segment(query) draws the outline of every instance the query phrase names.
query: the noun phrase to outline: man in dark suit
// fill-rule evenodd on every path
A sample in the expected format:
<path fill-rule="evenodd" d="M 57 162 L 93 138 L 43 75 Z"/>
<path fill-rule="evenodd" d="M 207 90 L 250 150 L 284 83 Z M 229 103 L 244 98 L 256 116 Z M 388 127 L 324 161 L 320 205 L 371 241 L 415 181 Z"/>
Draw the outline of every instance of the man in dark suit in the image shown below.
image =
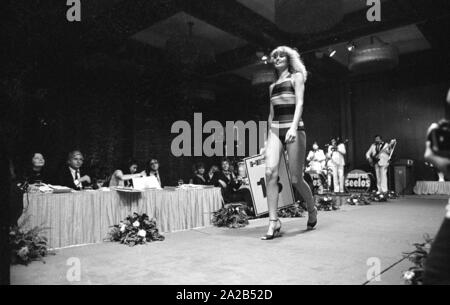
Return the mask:
<path fill-rule="evenodd" d="M 69 152 L 67 162 L 68 166 L 64 167 L 60 173 L 59 178 L 59 183 L 60 185 L 69 187 L 76 190 L 81 190 L 82 188 L 91 184 L 91 178 L 87 175 L 83 174 L 81 170 L 81 165 L 82 167 L 84 159 L 81 152 L 77 150 Z"/>

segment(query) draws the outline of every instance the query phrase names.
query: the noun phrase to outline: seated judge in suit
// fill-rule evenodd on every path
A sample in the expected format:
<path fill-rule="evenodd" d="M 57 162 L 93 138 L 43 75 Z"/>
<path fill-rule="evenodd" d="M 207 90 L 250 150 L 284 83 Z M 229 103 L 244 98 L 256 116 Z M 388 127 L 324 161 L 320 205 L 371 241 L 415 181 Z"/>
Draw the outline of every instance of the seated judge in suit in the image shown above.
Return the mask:
<path fill-rule="evenodd" d="M 247 207 L 249 212 L 252 213 L 253 203 L 250 191 L 246 188 L 241 188 L 243 181 L 242 179 L 238 179 L 234 173 L 230 169 L 230 165 L 228 159 L 223 159 L 221 163 L 221 170 L 215 173 L 212 179 L 212 184 L 222 189 L 222 195 L 225 203 L 237 202 L 242 201 L 246 202 Z"/>
<path fill-rule="evenodd" d="M 161 188 L 163 187 L 163 185 L 160 174 L 159 169 L 159 163 L 157 159 L 149 159 L 151 160 L 147 163 L 146 174 L 148 176 L 155 176 L 157 179 Z"/>
<path fill-rule="evenodd" d="M 242 162 L 238 164 L 237 179 L 237 181 L 241 183 L 240 189 L 245 188 L 249 189 L 249 178 L 248 180 L 245 164 Z"/>
<path fill-rule="evenodd" d="M 84 160 L 83 156 L 81 152 L 77 150 L 68 153 L 67 166 L 64 167 L 60 173 L 59 178 L 59 185 L 66 186 L 76 190 L 80 190 L 87 186 L 91 184 L 91 179 L 89 176 L 84 174 L 81 170 Z"/>
<path fill-rule="evenodd" d="M 203 163 L 200 162 L 196 164 L 196 171 L 194 177 L 192 178 L 193 184 L 203 185 L 207 185 L 208 184 L 205 176 L 205 167 Z"/>
<path fill-rule="evenodd" d="M 206 181 L 208 185 L 212 185 L 213 183 L 212 179 L 213 179 L 215 173 L 219 171 L 219 170 L 218 166 L 214 165 L 212 165 L 209 170 L 207 174 L 205 175 Z"/>
<path fill-rule="evenodd" d="M 21 182 L 30 184 L 45 183 L 49 183 L 49 177 L 44 169 L 45 165 L 45 159 L 42 153 L 36 152 L 30 156 L 31 162 L 27 169 L 26 167 L 24 174 L 22 176 Z"/>

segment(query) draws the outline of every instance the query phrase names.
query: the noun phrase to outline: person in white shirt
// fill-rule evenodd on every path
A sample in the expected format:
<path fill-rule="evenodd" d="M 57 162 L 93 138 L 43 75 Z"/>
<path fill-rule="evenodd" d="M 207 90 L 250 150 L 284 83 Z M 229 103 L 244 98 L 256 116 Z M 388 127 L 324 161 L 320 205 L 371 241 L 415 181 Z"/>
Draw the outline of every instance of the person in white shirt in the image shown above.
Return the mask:
<path fill-rule="evenodd" d="M 309 167 L 308 165 L 307 171 L 311 171 L 322 172 L 324 168 L 326 159 L 326 157 L 323 150 L 319 148 L 317 142 L 314 142 L 312 146 L 312 150 L 310 150 L 307 157 L 307 161 L 309 162 Z"/>
<path fill-rule="evenodd" d="M 333 138 L 331 141 L 331 145 L 328 146 L 327 158 L 329 159 L 328 166 L 331 168 L 332 172 L 334 192 L 344 192 L 344 173 L 345 159 L 346 151 L 345 144 L 340 141 L 339 145 L 337 140 Z"/>
<path fill-rule="evenodd" d="M 159 163 L 157 159 L 150 159 L 150 160 L 147 164 L 146 175 L 149 176 L 155 176 L 158 182 L 160 188 L 164 187 L 163 186 L 163 185 L 159 170 Z"/>
<path fill-rule="evenodd" d="M 121 167 L 121 168 L 114 171 L 110 178 L 109 183 L 109 187 L 120 186 L 133 187 L 133 180 L 131 180 L 135 178 L 146 177 L 146 172 L 144 171 L 138 172 L 138 163 L 135 159 L 131 159 L 126 162 L 126 165 Z"/>
<path fill-rule="evenodd" d="M 390 157 L 392 151 L 396 142 L 395 138 L 389 143 L 385 143 L 380 135 L 375 135 L 375 142 L 371 145 L 369 149 L 366 153 L 366 158 L 371 165 L 374 166 L 375 170 L 377 183 L 377 187 L 378 191 L 383 192 L 387 192 L 388 190 L 387 170 L 389 165 Z"/>

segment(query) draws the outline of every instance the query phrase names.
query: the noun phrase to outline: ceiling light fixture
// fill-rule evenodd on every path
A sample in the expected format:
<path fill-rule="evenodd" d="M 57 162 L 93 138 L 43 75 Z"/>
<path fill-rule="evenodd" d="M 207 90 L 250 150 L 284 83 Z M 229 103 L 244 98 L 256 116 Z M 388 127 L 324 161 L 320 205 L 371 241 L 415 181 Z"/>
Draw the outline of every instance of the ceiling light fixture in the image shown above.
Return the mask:
<path fill-rule="evenodd" d="M 334 56 L 336 54 L 336 50 L 335 49 L 331 49 L 330 47 L 329 52 L 329 56 L 330 58 Z"/>
<path fill-rule="evenodd" d="M 352 51 L 355 49 L 355 45 L 353 41 L 351 41 L 347 43 L 347 50 L 351 52 Z"/>
<path fill-rule="evenodd" d="M 393 69 L 399 64 L 399 52 L 396 46 L 385 42 L 376 36 L 371 36 L 369 43 L 360 43 L 357 48 L 349 54 L 349 63 L 348 67 L 351 72 L 358 73 L 367 73 L 376 72 Z"/>

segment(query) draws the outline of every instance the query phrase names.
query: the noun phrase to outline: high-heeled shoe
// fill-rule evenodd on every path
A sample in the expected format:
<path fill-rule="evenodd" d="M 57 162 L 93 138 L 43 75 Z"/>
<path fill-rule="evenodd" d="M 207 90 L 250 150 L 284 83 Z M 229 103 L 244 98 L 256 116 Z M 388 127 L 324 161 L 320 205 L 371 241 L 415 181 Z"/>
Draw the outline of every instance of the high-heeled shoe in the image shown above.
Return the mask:
<path fill-rule="evenodd" d="M 271 240 L 277 237 L 280 237 L 281 235 L 281 221 L 278 219 L 274 219 L 276 220 L 269 220 L 270 222 L 274 222 L 279 223 L 279 227 L 275 227 L 273 230 L 273 234 L 266 234 L 266 235 L 261 237 L 262 240 Z"/>
<path fill-rule="evenodd" d="M 308 218 L 307 226 L 307 230 L 313 230 L 316 225 L 317 225 L 317 208 L 315 208 L 313 214 L 314 212 L 316 220 L 314 222 L 310 222 Z"/>

